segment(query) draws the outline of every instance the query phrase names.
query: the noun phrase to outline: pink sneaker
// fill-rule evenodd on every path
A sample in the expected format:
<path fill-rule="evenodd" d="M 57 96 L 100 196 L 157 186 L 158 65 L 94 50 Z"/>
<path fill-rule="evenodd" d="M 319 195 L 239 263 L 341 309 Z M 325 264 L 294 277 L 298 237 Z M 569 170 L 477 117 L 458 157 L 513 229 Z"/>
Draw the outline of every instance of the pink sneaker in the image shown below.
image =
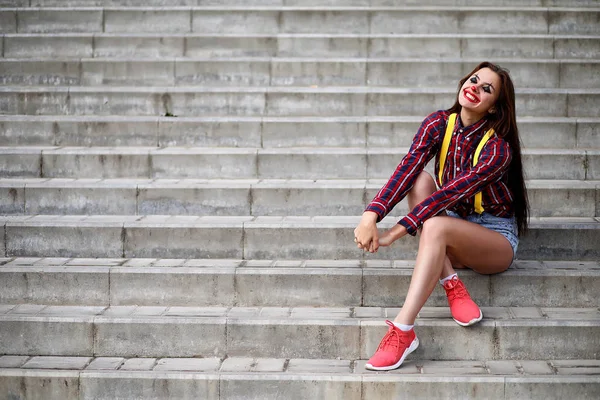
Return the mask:
<path fill-rule="evenodd" d="M 407 355 L 417 349 L 419 345 L 419 341 L 415 334 L 413 329 L 407 332 L 402 331 L 398 328 L 390 321 L 385 321 L 390 328 L 381 341 L 374 355 L 369 360 L 365 366 L 365 369 L 382 371 L 396 369 L 402 364 Z"/>
<path fill-rule="evenodd" d="M 447 295 L 451 313 L 455 322 L 462 326 L 470 326 L 480 321 L 483 316 L 481 310 L 471 298 L 463 283 L 459 278 L 455 276 L 450 280 L 445 282 L 443 285 Z"/>

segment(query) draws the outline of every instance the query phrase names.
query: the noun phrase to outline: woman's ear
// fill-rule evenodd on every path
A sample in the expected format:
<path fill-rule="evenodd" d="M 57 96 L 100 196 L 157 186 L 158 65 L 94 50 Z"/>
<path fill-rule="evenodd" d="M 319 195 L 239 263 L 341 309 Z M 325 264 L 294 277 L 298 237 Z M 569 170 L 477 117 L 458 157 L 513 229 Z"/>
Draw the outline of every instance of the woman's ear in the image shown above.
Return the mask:
<path fill-rule="evenodd" d="M 496 109 L 497 108 L 493 107 L 488 111 L 491 115 L 492 114 L 496 113 Z"/>

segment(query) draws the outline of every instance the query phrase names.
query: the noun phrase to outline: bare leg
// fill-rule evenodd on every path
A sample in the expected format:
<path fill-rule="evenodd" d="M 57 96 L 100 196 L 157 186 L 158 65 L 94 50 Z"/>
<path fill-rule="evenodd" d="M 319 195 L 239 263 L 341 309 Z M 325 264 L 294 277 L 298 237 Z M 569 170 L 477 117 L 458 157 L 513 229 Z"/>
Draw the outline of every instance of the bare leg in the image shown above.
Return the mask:
<path fill-rule="evenodd" d="M 407 196 L 409 210 L 411 210 L 429 196 L 436 191 L 436 185 L 433 177 L 428 172 L 421 172 Z M 455 273 L 454 268 L 465 268 L 461 265 L 453 265 L 449 258 L 445 256 L 443 267 L 440 276 L 440 280 Z"/>
<path fill-rule="evenodd" d="M 394 321 L 398 323 L 412 325 L 418 313 L 432 292 L 440 277 L 451 275 L 454 271 L 447 255 L 458 264 L 467 265 L 472 269 L 483 274 L 491 274 L 504 271 L 510 266 L 513 256 L 512 248 L 507 240 L 501 234 L 471 222 L 445 216 L 436 216 L 426 221 L 421 232 L 417 258 L 406 300 L 400 312 Z M 418 200 L 420 194 L 424 193 L 416 183 L 411 191 L 412 197 L 409 202 Z M 426 177 L 421 174 L 417 180 L 419 184 L 426 185 L 427 181 Z M 432 184 L 431 176 L 426 174 Z"/>

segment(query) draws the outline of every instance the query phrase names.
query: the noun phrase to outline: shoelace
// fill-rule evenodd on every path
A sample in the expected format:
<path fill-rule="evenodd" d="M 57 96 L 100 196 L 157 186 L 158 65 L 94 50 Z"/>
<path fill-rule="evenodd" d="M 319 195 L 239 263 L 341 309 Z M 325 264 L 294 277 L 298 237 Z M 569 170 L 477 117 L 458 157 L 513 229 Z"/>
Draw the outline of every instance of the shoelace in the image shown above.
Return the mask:
<path fill-rule="evenodd" d="M 464 298 L 469 297 L 469 295 L 464 285 L 459 281 L 458 281 L 454 283 L 453 287 L 451 287 L 449 292 L 448 293 L 448 297 L 450 301 L 454 301 L 456 299 L 460 299 Z"/>
<path fill-rule="evenodd" d="M 399 335 L 395 328 L 391 327 L 387 334 L 383 338 L 377 350 L 388 350 L 390 346 L 396 349 L 400 348 L 403 341 L 402 335 Z"/>

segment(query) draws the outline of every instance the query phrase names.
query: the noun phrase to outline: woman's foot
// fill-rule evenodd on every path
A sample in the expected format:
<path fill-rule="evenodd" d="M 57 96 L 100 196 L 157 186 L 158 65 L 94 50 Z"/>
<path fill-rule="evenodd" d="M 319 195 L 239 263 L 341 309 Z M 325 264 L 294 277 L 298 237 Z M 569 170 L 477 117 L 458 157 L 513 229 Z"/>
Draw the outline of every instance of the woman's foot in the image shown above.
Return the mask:
<path fill-rule="evenodd" d="M 389 328 L 388 332 L 381 341 L 374 355 L 369 360 L 365 366 L 365 369 L 382 371 L 396 369 L 402 364 L 406 356 L 418 348 L 419 341 L 414 332 L 414 328 L 406 332 L 401 330 L 390 321 L 385 321 Z"/>
<path fill-rule="evenodd" d="M 480 321 L 483 316 L 480 309 L 470 296 L 462 281 L 456 276 L 455 276 L 443 283 L 443 286 L 446 292 L 452 316 L 456 323 L 462 326 L 470 326 Z"/>

